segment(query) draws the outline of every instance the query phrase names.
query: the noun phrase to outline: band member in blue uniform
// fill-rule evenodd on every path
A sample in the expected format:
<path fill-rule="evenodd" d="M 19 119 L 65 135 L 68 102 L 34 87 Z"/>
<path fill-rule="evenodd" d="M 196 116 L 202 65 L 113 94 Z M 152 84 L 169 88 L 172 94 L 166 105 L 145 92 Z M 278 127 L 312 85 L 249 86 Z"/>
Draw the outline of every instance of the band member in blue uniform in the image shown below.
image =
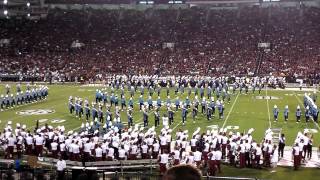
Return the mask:
<path fill-rule="evenodd" d="M 128 121 L 128 127 L 134 126 L 133 125 L 133 119 L 132 110 L 130 106 L 127 111 Z"/>
<path fill-rule="evenodd" d="M 70 96 L 69 99 L 68 105 L 70 114 L 73 114 L 74 109 L 74 105 L 72 96 Z"/>
<path fill-rule="evenodd" d="M 297 123 L 300 122 L 301 116 L 302 113 L 299 105 L 298 104 L 296 111 L 296 121 Z"/>
<path fill-rule="evenodd" d="M 206 105 L 207 103 L 205 98 L 203 96 L 201 104 L 201 113 L 204 114 L 206 110 Z"/>
<path fill-rule="evenodd" d="M 306 105 L 305 116 L 306 122 L 309 122 L 311 114 L 311 112 L 308 105 L 307 107 Z"/>
<path fill-rule="evenodd" d="M 214 118 L 215 114 L 215 108 L 216 110 L 215 104 L 214 97 L 211 97 L 211 101 L 210 101 L 209 105 L 211 109 L 212 115 Z"/>
<path fill-rule="evenodd" d="M 123 94 L 121 97 L 121 110 L 123 111 L 124 108 L 126 108 L 126 100 Z"/>
<path fill-rule="evenodd" d="M 102 107 L 103 106 L 99 105 L 98 112 L 98 118 L 99 122 L 103 123 L 103 112 Z"/>
<path fill-rule="evenodd" d="M 187 107 L 188 108 L 190 108 L 190 102 L 189 97 L 186 97 L 185 104 Z"/>
<path fill-rule="evenodd" d="M 200 98 L 203 98 L 204 96 L 204 88 L 205 87 L 201 86 L 200 91 Z"/>
<path fill-rule="evenodd" d="M 162 104 L 160 97 L 161 96 L 158 96 L 157 103 L 157 108 L 160 108 Z"/>
<path fill-rule="evenodd" d="M 198 109 L 196 107 L 194 103 L 192 106 L 192 114 L 193 122 L 194 124 L 197 116 Z"/>
<path fill-rule="evenodd" d="M 171 101 L 170 96 L 167 96 L 166 105 L 167 107 L 171 106 Z"/>
<path fill-rule="evenodd" d="M 91 108 L 92 119 L 94 122 L 95 118 L 97 118 L 98 117 L 97 110 L 94 103 L 92 103 L 92 110 Z"/>
<path fill-rule="evenodd" d="M 148 105 L 148 109 L 150 110 L 154 108 L 153 105 L 153 101 L 150 95 L 149 98 L 147 101 Z"/>
<path fill-rule="evenodd" d="M 144 107 L 144 102 L 143 97 L 144 96 L 140 95 L 139 100 L 139 108 L 141 112 L 143 105 Z"/>
<path fill-rule="evenodd" d="M 219 119 L 223 119 L 224 117 L 224 106 L 223 102 L 219 102 L 218 106 L 217 106 L 219 113 Z"/>
<path fill-rule="evenodd" d="M 144 127 L 148 126 L 148 117 L 149 117 L 147 109 L 144 105 L 142 110 L 143 112 L 143 119 Z"/>
<path fill-rule="evenodd" d="M 132 108 L 133 110 L 133 101 L 131 96 L 128 102 L 128 106 Z"/>
<path fill-rule="evenodd" d="M 288 121 L 289 111 L 288 105 L 286 105 L 284 111 L 284 117 L 286 123 Z"/>
<path fill-rule="evenodd" d="M 81 118 L 84 112 L 83 107 L 83 103 L 82 99 L 79 99 L 79 118 Z"/>
<path fill-rule="evenodd" d="M 183 105 L 182 110 L 182 121 L 184 126 L 185 124 L 185 123 L 187 119 L 187 115 L 188 111 L 186 105 Z"/>
<path fill-rule="evenodd" d="M 274 118 L 274 122 L 278 121 L 279 110 L 277 106 L 278 105 L 274 105 L 273 112 Z"/>
<path fill-rule="evenodd" d="M 209 102 L 208 104 L 207 102 L 207 110 L 206 113 L 208 122 L 210 119 L 211 121 L 212 113 L 212 109 Z"/>
<path fill-rule="evenodd" d="M 159 108 L 156 108 L 156 109 L 154 113 L 155 127 L 159 126 L 160 124 L 160 119 Z"/>
<path fill-rule="evenodd" d="M 179 97 L 176 97 L 175 103 L 176 109 L 177 112 L 180 107 L 180 102 Z"/>
<path fill-rule="evenodd" d="M 84 105 L 86 120 L 88 121 L 90 117 L 90 107 L 88 101 L 89 100 L 85 100 Z"/>
<path fill-rule="evenodd" d="M 115 95 L 114 102 L 115 106 L 117 107 L 119 104 L 119 100 L 117 95 Z"/>

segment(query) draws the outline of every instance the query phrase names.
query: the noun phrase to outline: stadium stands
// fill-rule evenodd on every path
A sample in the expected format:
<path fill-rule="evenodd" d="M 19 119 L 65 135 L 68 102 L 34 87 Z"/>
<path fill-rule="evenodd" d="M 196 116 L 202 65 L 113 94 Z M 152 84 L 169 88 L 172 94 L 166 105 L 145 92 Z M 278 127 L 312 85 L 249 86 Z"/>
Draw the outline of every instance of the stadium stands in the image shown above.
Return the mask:
<path fill-rule="evenodd" d="M 252 8 L 235 10 L 212 10 L 208 11 L 204 9 L 164 10 L 148 10 L 144 12 L 133 10 L 117 10 L 103 11 L 99 10 L 75 11 L 51 10 L 46 20 L 32 21 L 21 19 L 6 19 L 0 21 L 1 29 L 0 39 L 10 39 L 10 44 L 5 48 L 1 48 L 0 63 L 0 74 L 5 75 L 19 74 L 23 76 L 32 76 L 42 80 L 50 74 L 56 78 L 63 78 L 69 81 L 81 76 L 86 80 L 95 78 L 97 74 L 116 73 L 151 74 L 155 73 L 168 74 L 187 74 L 194 73 L 216 75 L 245 75 L 254 73 L 258 56 L 260 52 L 256 45 L 260 42 L 271 42 L 271 51 L 265 54 L 259 71 L 262 75 L 272 73 L 289 77 L 308 76 L 319 79 L 319 47 L 319 8 Z M 163 47 L 164 43 L 174 43 L 173 51 Z M 80 45 L 72 48 L 73 43 Z"/>

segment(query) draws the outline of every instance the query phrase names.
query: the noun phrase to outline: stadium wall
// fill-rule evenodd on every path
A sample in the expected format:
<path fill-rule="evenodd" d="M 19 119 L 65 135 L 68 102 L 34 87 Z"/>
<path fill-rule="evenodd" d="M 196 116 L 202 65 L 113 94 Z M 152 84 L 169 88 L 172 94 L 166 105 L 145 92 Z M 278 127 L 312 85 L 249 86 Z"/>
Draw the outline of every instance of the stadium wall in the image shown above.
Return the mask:
<path fill-rule="evenodd" d="M 123 9 L 132 9 L 144 11 L 144 10 L 152 8 L 155 9 L 184 9 L 194 7 L 204 7 L 206 8 L 211 7 L 215 7 L 215 9 L 226 9 L 231 7 L 250 6 L 259 6 L 263 8 L 266 8 L 271 6 L 288 7 L 299 7 L 301 6 L 300 2 L 265 2 L 261 3 L 257 2 L 235 3 L 236 2 L 229 3 L 228 2 L 221 4 L 222 3 L 204 4 L 172 4 L 174 5 L 166 4 L 156 4 L 152 5 L 134 4 L 117 4 L 119 5 L 113 4 L 59 4 L 44 4 L 43 6 L 50 9 L 55 9 L 55 8 L 68 10 L 66 9 L 70 9 L 77 10 L 92 8 L 90 9 L 104 9 L 108 10 Z M 320 1 L 305 1 L 304 0 L 303 5 L 309 7 L 320 7 Z"/>

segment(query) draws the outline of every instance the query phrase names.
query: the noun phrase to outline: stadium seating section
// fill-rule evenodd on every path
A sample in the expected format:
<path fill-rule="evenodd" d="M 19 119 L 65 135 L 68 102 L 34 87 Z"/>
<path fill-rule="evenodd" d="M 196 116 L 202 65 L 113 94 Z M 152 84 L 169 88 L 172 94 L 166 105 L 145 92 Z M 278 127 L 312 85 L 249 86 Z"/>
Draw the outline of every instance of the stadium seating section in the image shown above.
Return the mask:
<path fill-rule="evenodd" d="M 133 10 L 98 10 L 76 11 L 51 10 L 46 20 L 33 21 L 15 18 L 0 20 L 0 39 L 10 39 L 10 46 L 0 49 L 0 74 L 36 75 L 42 78 L 50 71 L 56 76 L 72 77 L 80 75 L 85 80 L 96 78 L 96 74 L 114 73 L 151 74 L 155 73 L 170 74 L 187 74 L 194 73 L 216 75 L 235 75 L 253 73 L 260 53 L 257 44 L 261 42 L 271 43 L 271 51 L 265 54 L 259 70 L 260 74 L 268 74 L 272 72 L 276 74 L 282 74 L 288 77 L 301 76 L 319 79 L 320 66 L 319 45 L 320 30 L 319 16 L 320 10 L 316 8 L 257 8 L 253 7 L 236 10 L 209 10 L 195 8 L 175 10 L 158 10 L 150 9 L 144 12 Z M 71 43 L 77 40 L 85 45 L 80 48 L 71 48 Z M 174 49 L 163 48 L 163 43 L 174 43 Z"/>

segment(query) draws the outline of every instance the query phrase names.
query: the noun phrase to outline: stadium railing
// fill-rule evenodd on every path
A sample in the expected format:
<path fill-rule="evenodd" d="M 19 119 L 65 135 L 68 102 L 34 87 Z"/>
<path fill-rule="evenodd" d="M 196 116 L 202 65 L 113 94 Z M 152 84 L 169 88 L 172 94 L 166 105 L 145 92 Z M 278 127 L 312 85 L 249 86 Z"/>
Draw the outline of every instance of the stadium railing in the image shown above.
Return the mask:
<path fill-rule="evenodd" d="M 158 171 L 153 170 L 158 167 L 157 160 L 152 160 L 137 160 L 115 161 L 85 162 L 85 169 L 82 162 L 70 161 L 66 161 L 67 165 L 67 168 L 65 172 L 64 180 L 72 179 L 76 179 L 82 173 L 86 173 L 90 179 L 92 177 L 96 177 L 99 179 L 107 180 L 114 179 L 128 179 L 132 180 L 149 179 L 153 179 L 155 180 L 163 178 L 158 174 Z M 55 166 L 57 159 L 49 158 L 44 158 L 38 162 L 39 167 L 33 168 L 27 165 L 21 165 L 17 168 L 14 160 L 8 160 L 0 159 L 0 180 L 5 179 L 10 179 L 9 176 L 16 180 L 31 179 L 55 179 L 57 174 L 55 168 Z M 256 178 L 225 177 L 207 176 L 203 176 L 203 179 L 214 180 L 229 180 L 233 179 L 242 180 L 255 180 Z M 22 159 L 28 158 L 27 156 Z"/>

